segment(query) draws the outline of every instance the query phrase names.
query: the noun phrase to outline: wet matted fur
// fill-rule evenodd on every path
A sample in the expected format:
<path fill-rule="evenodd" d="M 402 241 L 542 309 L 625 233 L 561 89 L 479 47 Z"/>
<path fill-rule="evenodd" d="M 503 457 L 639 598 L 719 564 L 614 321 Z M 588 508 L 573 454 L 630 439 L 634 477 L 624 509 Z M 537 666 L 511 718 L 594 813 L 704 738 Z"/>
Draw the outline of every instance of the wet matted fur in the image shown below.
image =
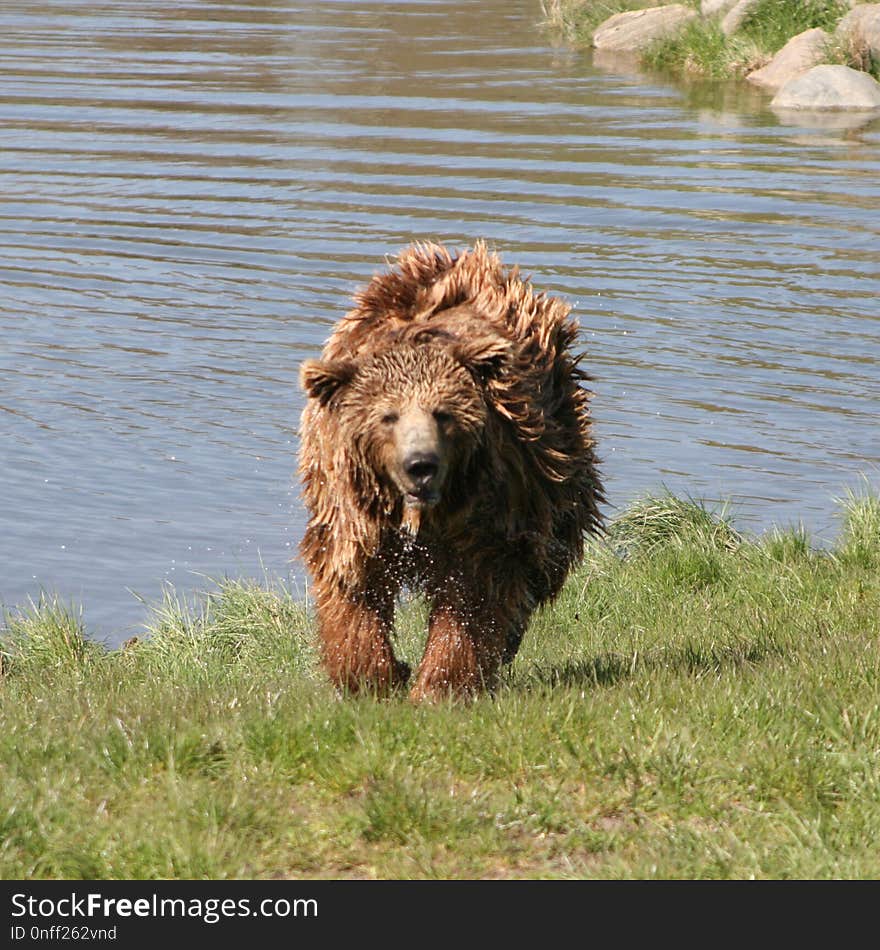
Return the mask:
<path fill-rule="evenodd" d="M 538 292 L 480 242 L 457 255 L 434 243 L 414 244 L 355 296 L 356 306 L 338 323 L 319 360 L 305 361 L 300 374 L 308 399 L 302 417 L 300 471 L 309 521 L 300 550 L 312 581 L 325 669 L 341 690 L 383 692 L 407 682 L 410 670 L 394 656 L 391 640 L 395 604 L 402 585 L 423 591 L 430 607 L 428 639 L 410 694 L 414 700 L 474 692 L 494 685 L 502 663 L 513 659 L 534 608 L 554 597 L 583 551 L 584 535 L 600 529 L 602 493 L 590 425 L 588 379 L 574 350 L 579 330 L 565 301 Z"/>

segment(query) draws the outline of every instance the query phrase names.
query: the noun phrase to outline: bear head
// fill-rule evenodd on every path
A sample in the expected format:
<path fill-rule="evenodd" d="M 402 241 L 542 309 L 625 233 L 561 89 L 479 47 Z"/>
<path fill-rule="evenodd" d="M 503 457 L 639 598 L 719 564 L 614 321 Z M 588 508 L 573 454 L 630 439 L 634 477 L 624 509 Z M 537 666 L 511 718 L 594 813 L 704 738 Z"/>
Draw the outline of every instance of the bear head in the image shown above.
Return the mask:
<path fill-rule="evenodd" d="M 303 388 L 332 422 L 333 438 L 348 440 L 350 455 L 368 468 L 378 481 L 400 497 L 406 509 L 419 512 L 438 506 L 454 474 L 462 471 L 482 444 L 490 407 L 486 389 L 487 382 L 502 373 L 510 348 L 509 342 L 496 336 L 463 341 L 441 332 L 400 334 L 380 348 L 348 358 L 305 361 L 300 372 Z"/>

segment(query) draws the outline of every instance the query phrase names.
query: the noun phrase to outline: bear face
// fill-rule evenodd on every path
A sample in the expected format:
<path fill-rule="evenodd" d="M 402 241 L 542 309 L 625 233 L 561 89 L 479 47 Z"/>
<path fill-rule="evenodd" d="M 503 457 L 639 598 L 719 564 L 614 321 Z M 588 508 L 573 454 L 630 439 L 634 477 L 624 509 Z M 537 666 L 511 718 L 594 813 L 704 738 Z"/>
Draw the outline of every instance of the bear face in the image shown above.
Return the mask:
<path fill-rule="evenodd" d="M 453 347 L 436 342 L 406 343 L 362 360 L 308 361 L 302 369 L 303 385 L 309 395 L 321 402 L 339 430 L 352 434 L 352 456 L 363 460 L 368 469 L 377 474 L 384 485 L 401 498 L 405 507 L 419 512 L 436 507 L 441 502 L 451 474 L 464 467 L 481 444 L 488 411 L 484 390 L 474 368 L 467 365 L 465 354 Z"/>

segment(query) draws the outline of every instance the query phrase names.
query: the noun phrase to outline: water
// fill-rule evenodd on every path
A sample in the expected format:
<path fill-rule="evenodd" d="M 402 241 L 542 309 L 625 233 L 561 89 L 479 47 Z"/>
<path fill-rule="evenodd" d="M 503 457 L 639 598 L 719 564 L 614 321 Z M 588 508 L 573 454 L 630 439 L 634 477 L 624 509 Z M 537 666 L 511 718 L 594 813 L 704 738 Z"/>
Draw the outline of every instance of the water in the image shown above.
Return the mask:
<path fill-rule="evenodd" d="M 541 11 L 533 1 L 289 2 L 24 0 L 0 8 L 0 597 L 9 608 L 49 590 L 82 607 L 88 630 L 113 644 L 138 630 L 167 582 L 184 595 L 211 586 L 211 578 L 277 576 L 303 584 L 294 553 L 305 522 L 295 480 L 299 361 L 316 354 L 356 288 L 413 238 L 434 238 L 461 247 L 483 236 L 544 287 L 575 302 L 596 380 L 594 410 L 611 508 L 660 487 L 709 499 L 730 498 L 740 527 L 757 530 L 800 522 L 820 537 L 834 537 L 836 496 L 880 472 L 876 412 L 880 375 L 880 122 L 783 124 L 767 107 L 767 96 L 737 87 L 683 87 L 552 45 L 535 26 Z"/>

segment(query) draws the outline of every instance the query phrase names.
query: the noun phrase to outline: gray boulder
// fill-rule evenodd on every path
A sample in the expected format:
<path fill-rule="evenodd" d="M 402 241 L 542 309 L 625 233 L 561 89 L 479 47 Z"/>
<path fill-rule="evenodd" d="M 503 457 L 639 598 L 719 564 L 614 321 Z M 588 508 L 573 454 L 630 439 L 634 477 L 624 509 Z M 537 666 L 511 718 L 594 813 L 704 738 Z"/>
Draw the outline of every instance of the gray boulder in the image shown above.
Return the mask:
<path fill-rule="evenodd" d="M 773 58 L 770 62 L 763 67 L 750 73 L 746 78 L 752 83 L 771 90 L 776 90 L 792 79 L 802 74 L 811 68 L 822 63 L 825 57 L 828 42 L 831 38 L 828 33 L 820 28 L 814 28 L 805 31 L 791 38 Z"/>
<path fill-rule="evenodd" d="M 695 9 L 680 4 L 668 5 L 619 13 L 612 16 L 601 24 L 593 33 L 593 46 L 598 49 L 635 52 L 643 50 L 655 40 L 672 34 L 698 15 Z"/>
<path fill-rule="evenodd" d="M 880 84 L 867 73 L 838 65 L 819 65 L 788 81 L 779 91 L 771 102 L 773 109 L 818 110 L 880 110 Z"/>

